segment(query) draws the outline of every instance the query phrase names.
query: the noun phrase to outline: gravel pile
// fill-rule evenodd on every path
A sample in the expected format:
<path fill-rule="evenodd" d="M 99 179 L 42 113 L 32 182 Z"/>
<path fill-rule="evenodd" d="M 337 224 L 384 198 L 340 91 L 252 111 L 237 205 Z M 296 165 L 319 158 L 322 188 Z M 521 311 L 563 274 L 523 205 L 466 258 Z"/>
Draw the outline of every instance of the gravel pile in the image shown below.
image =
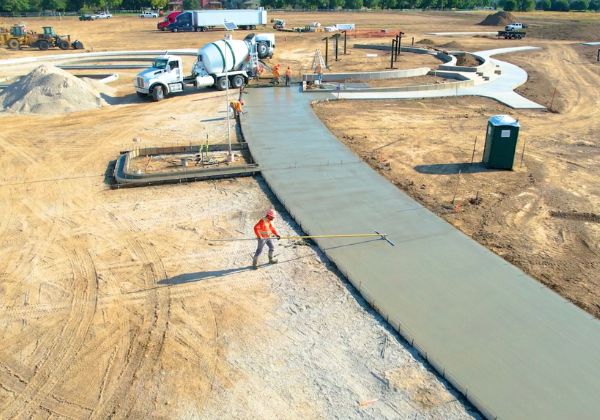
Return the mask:
<path fill-rule="evenodd" d="M 0 107 L 5 111 L 19 113 L 57 114 L 97 108 L 106 105 L 99 90 L 90 84 L 61 69 L 48 64 L 43 64 L 38 67 L 9 86 L 0 93 Z"/>

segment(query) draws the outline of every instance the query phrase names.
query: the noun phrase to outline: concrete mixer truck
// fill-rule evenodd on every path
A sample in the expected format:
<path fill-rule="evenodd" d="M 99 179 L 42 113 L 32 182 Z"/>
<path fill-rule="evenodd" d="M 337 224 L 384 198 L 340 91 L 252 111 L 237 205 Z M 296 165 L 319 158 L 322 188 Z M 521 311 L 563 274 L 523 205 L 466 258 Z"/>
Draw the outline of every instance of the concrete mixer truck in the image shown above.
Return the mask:
<path fill-rule="evenodd" d="M 181 57 L 169 54 L 165 54 L 155 58 L 151 67 L 144 70 L 138 74 L 134 81 L 134 85 L 138 96 L 145 97 L 149 96 L 155 101 L 159 101 L 171 94 L 184 91 L 185 86 L 192 86 L 193 88 L 214 87 L 219 90 L 224 90 L 229 87 L 238 88 L 247 84 L 250 78 L 256 76 L 260 65 L 259 59 L 272 56 L 275 45 L 274 34 L 250 34 L 243 40 L 222 39 L 205 45 L 199 49 L 196 61 L 193 66 L 191 74 L 186 76 L 183 72 L 183 63 Z"/>

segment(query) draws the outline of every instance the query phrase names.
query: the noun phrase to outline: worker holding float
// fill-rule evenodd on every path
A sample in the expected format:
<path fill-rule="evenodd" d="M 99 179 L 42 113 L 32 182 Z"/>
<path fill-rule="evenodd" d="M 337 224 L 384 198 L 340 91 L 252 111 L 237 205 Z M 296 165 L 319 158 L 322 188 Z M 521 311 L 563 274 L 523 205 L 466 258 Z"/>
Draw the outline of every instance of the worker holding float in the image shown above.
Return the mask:
<path fill-rule="evenodd" d="M 273 79 L 273 84 L 279 85 L 280 81 L 280 64 L 276 64 L 272 69 Z"/>
<path fill-rule="evenodd" d="M 258 259 L 266 243 L 269 249 L 268 253 L 269 263 L 274 264 L 278 262 L 273 256 L 275 247 L 272 239 L 273 237 L 280 239 L 281 237 L 273 225 L 273 221 L 276 217 L 276 213 L 274 209 L 269 209 L 266 213 L 265 217 L 259 220 L 254 227 L 254 231 L 258 241 L 257 248 L 253 260 L 252 269 L 258 269 Z"/>
<path fill-rule="evenodd" d="M 285 84 L 286 86 L 290 86 L 292 74 L 292 72 L 291 68 L 288 64 L 285 74 Z"/>

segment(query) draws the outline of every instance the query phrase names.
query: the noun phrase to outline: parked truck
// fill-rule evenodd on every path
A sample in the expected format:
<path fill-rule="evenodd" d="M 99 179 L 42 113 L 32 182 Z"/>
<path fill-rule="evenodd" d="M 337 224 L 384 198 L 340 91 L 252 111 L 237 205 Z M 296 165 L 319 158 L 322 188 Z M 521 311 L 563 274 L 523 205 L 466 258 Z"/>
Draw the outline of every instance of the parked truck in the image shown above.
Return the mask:
<path fill-rule="evenodd" d="M 154 101 L 159 101 L 171 94 L 183 91 L 186 86 L 192 86 L 193 88 L 214 87 L 219 90 L 224 90 L 229 87 L 236 88 L 246 85 L 251 77 L 257 76 L 261 65 L 258 54 L 257 48 L 259 44 L 264 44 L 268 40 L 270 45 L 268 54 L 272 56 L 275 43 L 274 34 L 250 34 L 243 40 L 222 39 L 205 45 L 199 49 L 197 59 L 193 66 L 191 74 L 186 76 L 183 72 L 183 63 L 181 57 L 174 55 L 166 54 L 155 58 L 151 67 L 140 72 L 135 79 L 134 84 L 138 96 L 146 97 L 150 96 Z"/>
<path fill-rule="evenodd" d="M 267 25 L 267 12 L 262 8 L 258 9 L 220 10 L 196 10 L 184 11 L 176 17 L 174 22 L 170 23 L 166 28 L 172 32 L 193 31 L 205 31 L 214 28 L 223 28 L 225 21 L 235 23 L 239 29 L 247 29 L 254 30 L 258 25 Z"/>
<path fill-rule="evenodd" d="M 179 11 L 173 11 L 166 16 L 164 20 L 159 22 L 157 25 L 157 29 L 159 30 L 166 31 L 169 24 L 175 22 L 177 16 L 181 14 L 183 12 Z"/>

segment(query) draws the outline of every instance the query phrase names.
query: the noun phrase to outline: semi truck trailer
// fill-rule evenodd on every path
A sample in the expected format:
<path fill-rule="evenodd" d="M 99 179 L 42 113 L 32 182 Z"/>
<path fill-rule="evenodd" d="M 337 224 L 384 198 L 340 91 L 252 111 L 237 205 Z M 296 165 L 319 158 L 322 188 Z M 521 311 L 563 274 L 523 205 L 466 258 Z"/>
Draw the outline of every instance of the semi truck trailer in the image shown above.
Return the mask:
<path fill-rule="evenodd" d="M 273 34 L 250 34 L 243 40 L 222 39 L 205 45 L 199 49 L 196 61 L 189 75 L 184 75 L 182 58 L 176 55 L 165 54 L 155 58 L 151 67 L 144 70 L 137 75 L 134 81 L 136 92 L 141 97 L 150 97 L 155 101 L 160 101 L 171 94 L 184 91 L 187 86 L 194 88 L 213 87 L 219 90 L 224 90 L 229 87 L 236 88 L 246 85 L 251 77 L 257 76 L 260 65 L 257 47 L 268 39 L 271 46 L 267 52 L 272 55 L 275 42 Z"/>
<path fill-rule="evenodd" d="M 223 28 L 225 21 L 235 23 L 239 29 L 247 29 L 254 30 L 258 25 L 267 25 L 267 12 L 262 8 L 254 10 L 252 9 L 226 10 L 192 10 L 184 11 L 176 17 L 174 22 L 170 23 L 166 28 L 172 32 L 191 31 L 205 31 L 214 28 Z"/>

